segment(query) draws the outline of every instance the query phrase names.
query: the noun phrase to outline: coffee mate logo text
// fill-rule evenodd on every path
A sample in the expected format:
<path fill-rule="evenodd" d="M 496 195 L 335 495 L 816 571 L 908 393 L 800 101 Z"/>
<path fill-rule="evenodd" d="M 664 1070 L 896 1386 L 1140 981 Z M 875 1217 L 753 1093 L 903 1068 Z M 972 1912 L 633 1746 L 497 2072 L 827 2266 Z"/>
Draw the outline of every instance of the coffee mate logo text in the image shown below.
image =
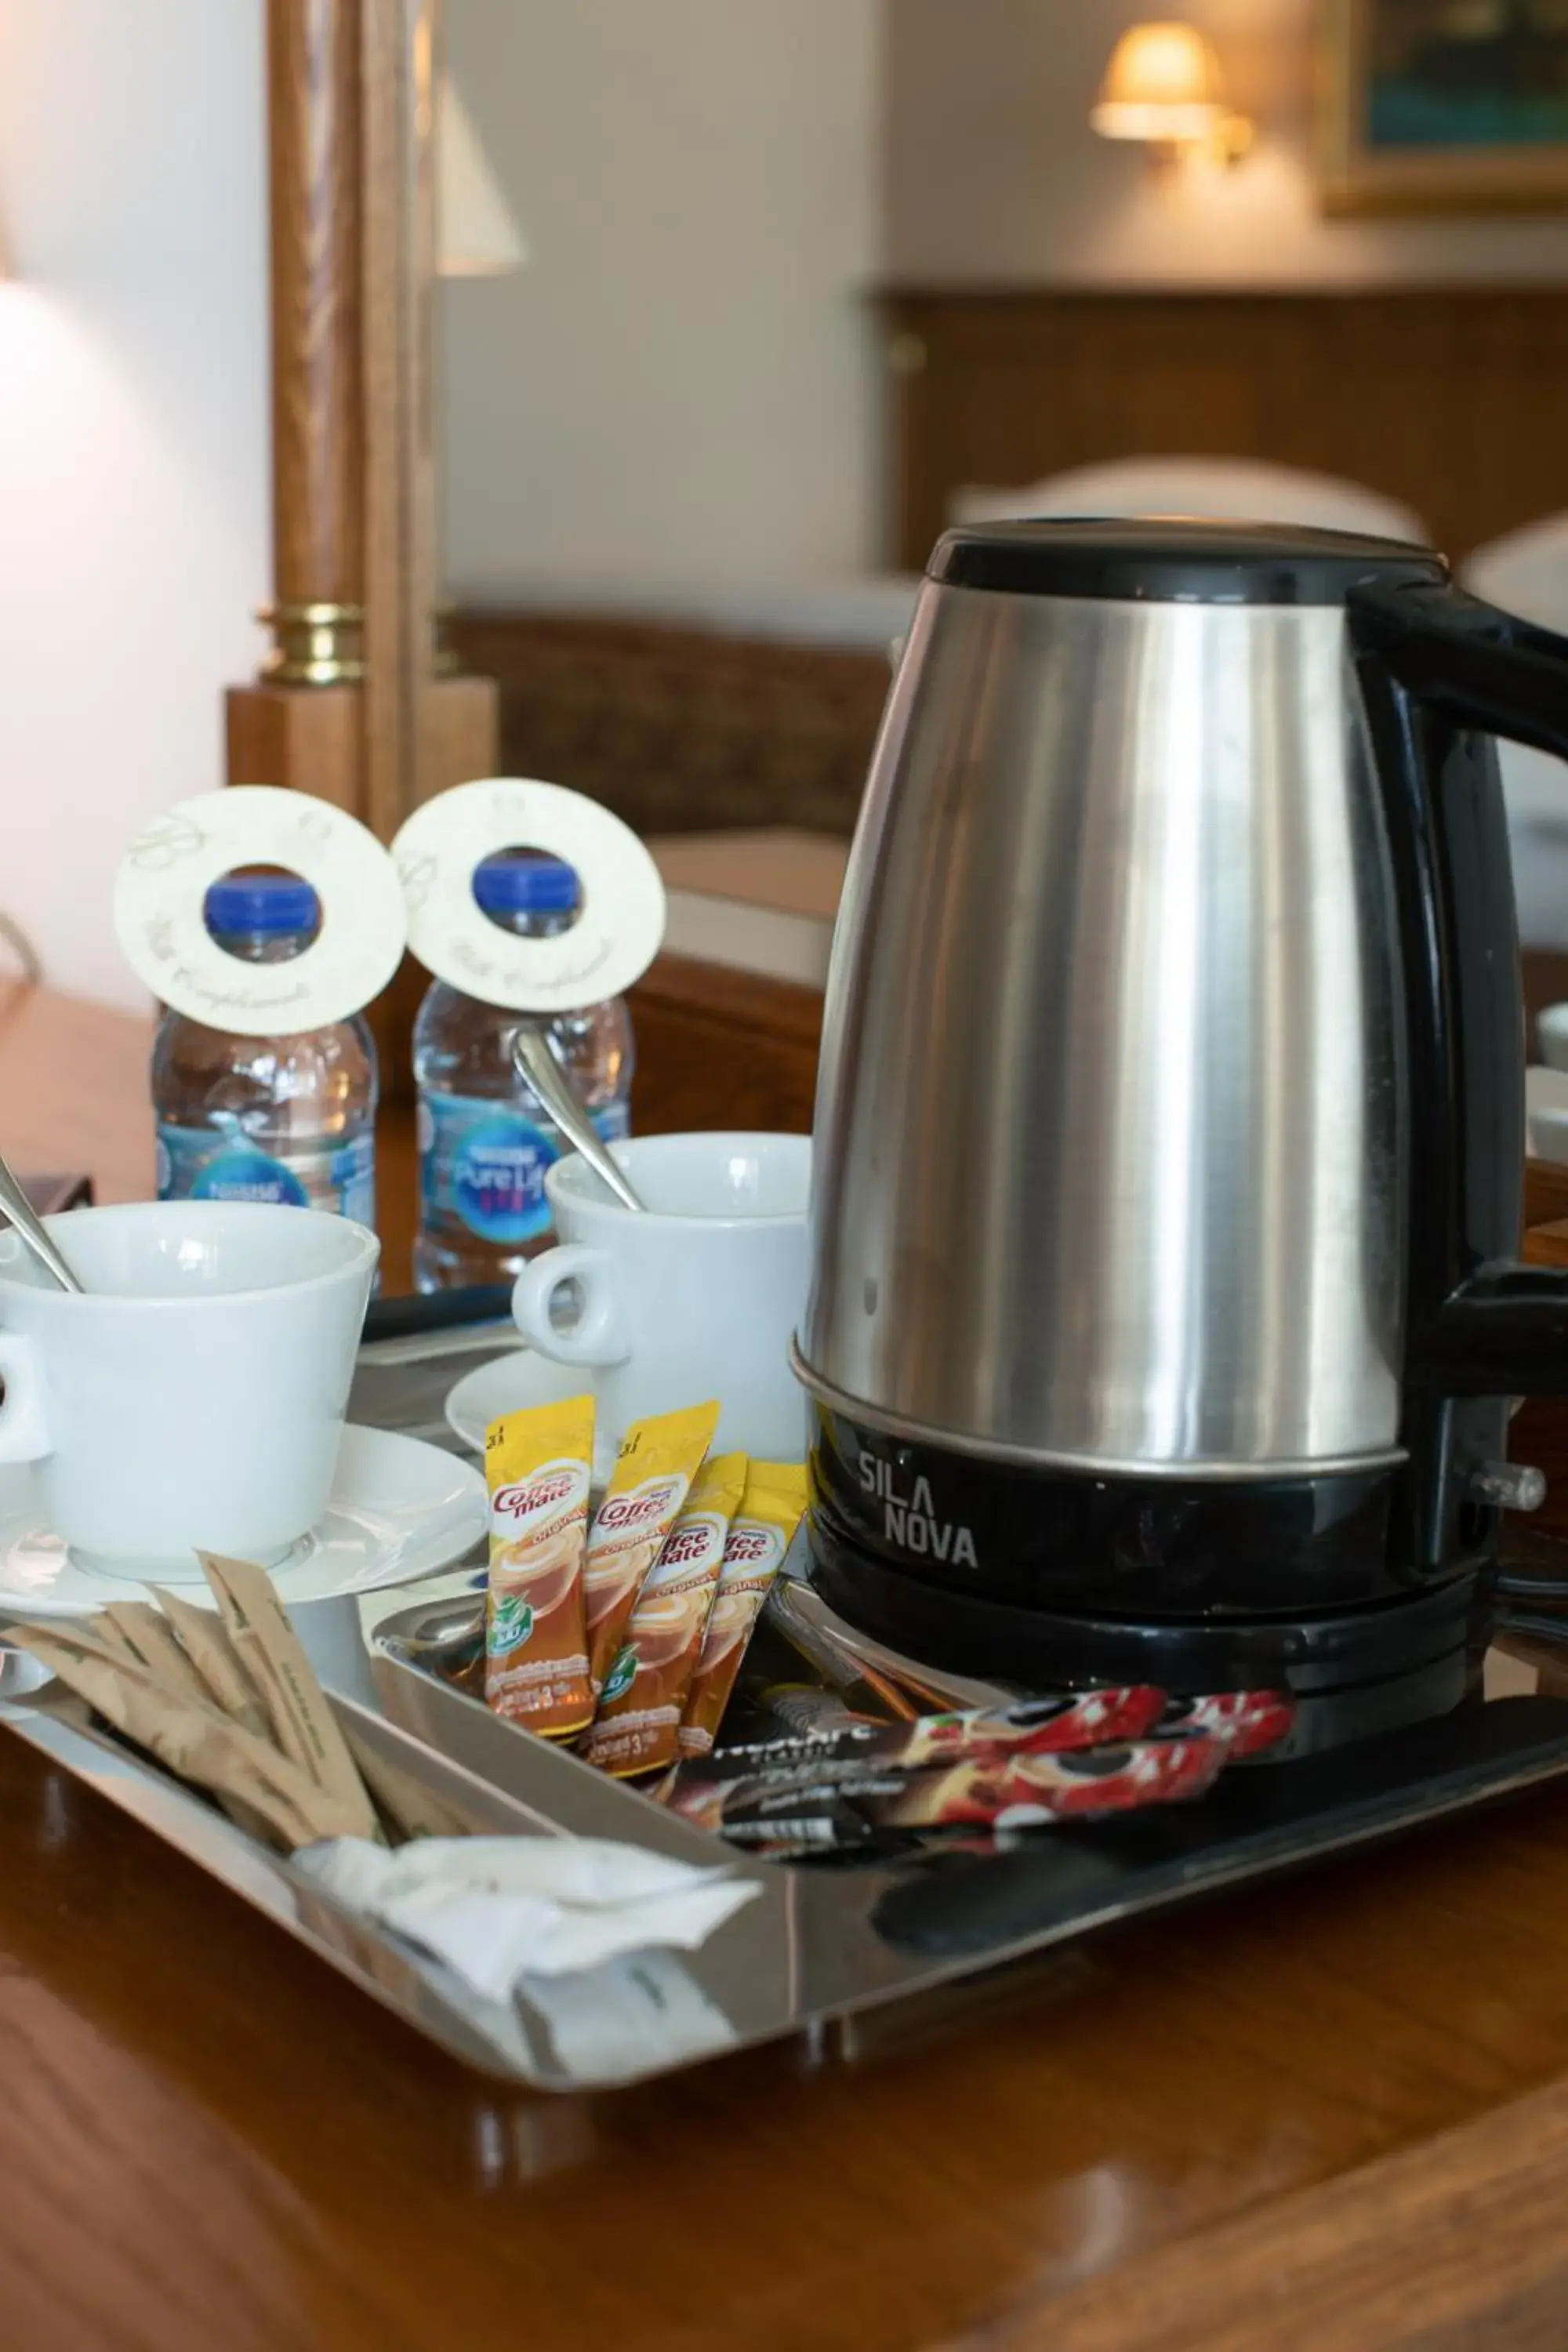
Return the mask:
<path fill-rule="evenodd" d="M 685 1487 L 681 1478 L 668 1475 L 652 1479 L 634 1489 L 607 1496 L 599 1507 L 595 1528 L 595 1535 L 629 1532 L 663 1518 L 679 1501 Z"/>
<path fill-rule="evenodd" d="M 910 1554 L 956 1565 L 977 1566 L 977 1554 L 970 1528 L 937 1518 L 930 1480 L 918 1474 L 909 1493 L 900 1493 L 892 1464 L 862 1451 L 858 1463 L 861 1491 L 883 1504 L 885 1538 Z"/>
<path fill-rule="evenodd" d="M 645 1589 L 653 1589 L 716 1569 L 723 1555 L 726 1521 L 719 1513 L 700 1512 L 685 1517 L 667 1538 Z"/>
<path fill-rule="evenodd" d="M 737 1520 L 731 1527 L 723 1549 L 723 1570 L 725 1584 L 782 1561 L 785 1548 L 779 1530 L 763 1522 Z"/>
<path fill-rule="evenodd" d="M 586 1503 L 589 1480 L 588 1465 L 580 1460 L 563 1458 L 541 1465 L 525 1479 L 496 1489 L 490 1499 L 491 1519 L 511 1536 L 532 1525 Z"/>

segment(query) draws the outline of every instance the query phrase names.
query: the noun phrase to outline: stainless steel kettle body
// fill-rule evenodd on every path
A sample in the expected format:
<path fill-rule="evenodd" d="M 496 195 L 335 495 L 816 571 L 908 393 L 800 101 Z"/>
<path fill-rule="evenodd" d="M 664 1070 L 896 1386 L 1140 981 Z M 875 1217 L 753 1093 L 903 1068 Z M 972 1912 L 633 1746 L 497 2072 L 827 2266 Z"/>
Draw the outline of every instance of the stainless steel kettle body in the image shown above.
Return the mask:
<path fill-rule="evenodd" d="M 1003 1458 L 1108 1472 L 1269 1473 L 1386 1461 L 1398 1450 L 1408 1139 L 1398 931 L 1384 823 L 1342 609 L 1026 596 L 927 584 L 876 757 L 833 955 L 818 1102 L 815 1277 L 801 1347 L 813 1381 L 899 1429 Z"/>
<path fill-rule="evenodd" d="M 815 1403 L 813 1544 L 826 1590 L 872 1632 L 998 1672 L 1041 1612 L 1141 1629 L 1111 1670 L 1146 1671 L 1150 1625 L 1289 1624 L 1284 1649 L 1224 1653 L 1225 1673 L 1295 1671 L 1305 1624 L 1424 1598 L 1450 1671 L 1474 1630 L 1461 1601 L 1493 1559 L 1510 1394 L 1568 1390 L 1568 1281 L 1518 1264 L 1522 1181 L 1522 1024 L 1509 855 L 1492 733 L 1568 753 L 1568 644 L 1460 594 L 1432 551 L 1331 533 L 1139 520 L 950 533 L 935 555 L 878 744 L 834 946 L 816 1112 L 811 1287 L 795 1360 Z M 1367 1664 L 1361 1633 L 1334 1654 L 1351 1679 Z"/>

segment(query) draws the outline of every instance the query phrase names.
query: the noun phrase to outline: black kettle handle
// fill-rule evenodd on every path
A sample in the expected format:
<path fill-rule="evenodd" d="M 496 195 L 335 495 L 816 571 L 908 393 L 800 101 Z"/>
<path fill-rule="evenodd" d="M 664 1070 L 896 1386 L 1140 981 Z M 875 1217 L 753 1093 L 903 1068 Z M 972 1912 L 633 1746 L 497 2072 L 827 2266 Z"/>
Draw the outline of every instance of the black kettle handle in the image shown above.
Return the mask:
<path fill-rule="evenodd" d="M 1360 652 L 1380 659 L 1408 695 L 1464 728 L 1479 730 L 1568 759 L 1568 639 L 1494 607 L 1448 583 L 1396 584 L 1373 581 L 1352 588 L 1347 596 L 1352 635 Z"/>
<path fill-rule="evenodd" d="M 1348 592 L 1349 631 L 1386 797 L 1390 845 L 1404 927 L 1412 1087 L 1412 1215 L 1406 1388 L 1444 1399 L 1568 1392 L 1568 1272 L 1518 1265 L 1523 1154 L 1522 1011 L 1516 954 L 1498 945 L 1515 937 L 1511 868 L 1496 764 L 1475 736 L 1499 735 L 1568 759 L 1568 640 L 1489 605 L 1447 583 L 1365 582 Z"/>

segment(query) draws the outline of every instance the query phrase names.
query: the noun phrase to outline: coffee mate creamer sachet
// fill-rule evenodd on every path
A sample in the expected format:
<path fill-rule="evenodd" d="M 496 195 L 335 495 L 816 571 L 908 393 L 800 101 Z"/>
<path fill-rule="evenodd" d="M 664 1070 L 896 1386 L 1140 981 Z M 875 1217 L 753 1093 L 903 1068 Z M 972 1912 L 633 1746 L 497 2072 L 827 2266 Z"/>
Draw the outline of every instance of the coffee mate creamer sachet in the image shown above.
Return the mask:
<path fill-rule="evenodd" d="M 620 1777 L 665 1768 L 676 1760 L 679 1729 L 689 1684 L 696 1670 L 723 1560 L 726 1539 L 744 1490 L 747 1456 L 733 1454 L 710 1458 L 700 1470 L 633 1607 L 626 1636 L 607 1672 L 596 1716 L 581 1750 L 590 1762 Z"/>
<path fill-rule="evenodd" d="M 707 1754 L 711 1748 L 751 1634 L 806 1506 L 807 1488 L 805 1465 L 752 1461 L 740 1508 L 727 1538 L 720 1580 L 678 1736 L 681 1757 Z"/>
<path fill-rule="evenodd" d="M 489 1577 L 486 1615 L 485 1696 L 490 1708 L 549 1738 L 563 1738 L 582 1731 L 592 1719 L 595 1699 L 589 1684 L 583 1573 L 595 1423 L 594 1399 L 585 1396 L 502 1416 L 486 1431 L 486 1472 L 489 1500 Z"/>
<path fill-rule="evenodd" d="M 589 1535 L 584 1580 L 590 1685 L 595 1700 L 619 1649 L 644 1580 L 659 1553 L 711 1442 L 719 1420 L 719 1403 L 711 1402 L 633 1423 L 621 1444 L 610 1485 L 599 1507 Z"/>

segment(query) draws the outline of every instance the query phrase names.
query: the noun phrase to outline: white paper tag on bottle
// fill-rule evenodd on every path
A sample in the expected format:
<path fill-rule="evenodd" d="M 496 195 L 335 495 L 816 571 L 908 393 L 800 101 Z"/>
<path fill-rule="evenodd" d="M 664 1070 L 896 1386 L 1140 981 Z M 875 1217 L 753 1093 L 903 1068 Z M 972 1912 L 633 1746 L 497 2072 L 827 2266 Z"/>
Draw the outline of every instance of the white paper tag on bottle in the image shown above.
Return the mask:
<path fill-rule="evenodd" d="M 269 786 L 239 786 L 190 798 L 153 821 L 130 846 L 117 877 L 112 913 L 119 942 L 138 976 L 166 1006 L 210 1027 L 247 1035 L 291 1034 L 331 1025 L 364 1009 L 393 979 L 405 950 L 407 928 L 403 893 L 391 855 L 356 818 L 312 795 Z M 316 939 L 287 961 L 250 963 L 222 949 L 206 926 L 205 903 L 209 886 L 236 869 L 279 866 L 309 882 L 321 906 L 321 926 Z"/>
<path fill-rule="evenodd" d="M 563 787 L 535 780 L 492 778 L 456 786 L 425 803 L 402 826 L 391 848 L 406 898 L 409 947 L 432 973 L 463 993 L 503 1009 L 549 1013 L 573 1011 L 622 993 L 644 973 L 658 951 L 665 928 L 665 895 L 658 867 L 635 832 L 603 805 Z M 570 864 L 579 878 L 580 908 L 572 928 L 537 940 L 514 935 L 489 920 L 472 893 L 475 870 L 486 858 L 511 848 L 535 849 Z"/>

